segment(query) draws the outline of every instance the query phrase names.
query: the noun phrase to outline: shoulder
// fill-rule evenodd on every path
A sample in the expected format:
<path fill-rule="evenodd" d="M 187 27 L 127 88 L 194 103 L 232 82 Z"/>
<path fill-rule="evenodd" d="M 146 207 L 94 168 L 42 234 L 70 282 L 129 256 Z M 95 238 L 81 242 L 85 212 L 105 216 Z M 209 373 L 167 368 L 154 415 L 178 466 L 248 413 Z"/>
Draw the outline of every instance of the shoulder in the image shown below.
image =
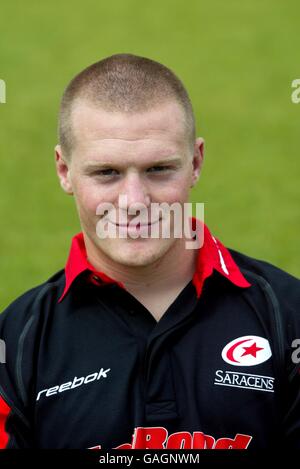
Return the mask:
<path fill-rule="evenodd" d="M 299 279 L 286 271 L 264 260 L 252 257 L 228 247 L 227 248 L 234 260 L 240 269 L 245 272 L 245 276 L 250 276 L 263 279 L 279 294 L 286 294 L 287 291 L 296 299 L 300 300 L 300 279 Z"/>
<path fill-rule="evenodd" d="M 276 266 L 263 260 L 251 257 L 230 248 L 227 248 L 230 252 L 235 262 L 249 282 L 251 283 L 251 287 L 247 290 L 252 302 L 257 305 L 261 316 L 269 325 L 271 331 L 283 353 L 289 370 L 297 372 L 300 366 L 300 360 L 294 361 L 291 359 L 297 339 L 297 345 L 300 335 L 300 280 L 296 277 Z M 268 307 L 263 299 L 267 299 Z"/>
<path fill-rule="evenodd" d="M 61 294 L 65 280 L 64 269 L 61 269 L 45 281 L 23 293 L 9 304 L 0 315 L 0 337 L 11 333 L 15 336 L 16 333 L 21 333 L 30 320 L 32 323 L 41 313 L 42 308 L 53 301 L 58 301 L 59 295 Z"/>
<path fill-rule="evenodd" d="M 0 395 L 10 407 L 24 419 L 24 409 L 28 404 L 28 395 L 27 390 L 32 386 L 33 374 L 33 365 L 38 353 L 38 345 L 44 316 L 52 309 L 51 305 L 56 302 L 63 287 L 64 281 L 64 270 L 60 270 L 46 281 L 36 286 L 25 292 L 8 305 L 6 309 L 0 315 L 0 338 L 4 347 L 4 361 L 0 367 Z"/>
<path fill-rule="evenodd" d="M 264 296 L 269 298 L 270 303 L 272 303 L 273 309 L 278 311 L 287 331 L 288 335 L 292 338 L 294 334 L 300 336 L 300 280 L 284 270 L 270 263 L 263 260 L 248 256 L 231 248 L 227 248 L 231 254 L 235 262 L 243 274 L 252 285 L 249 289 L 249 293 L 254 299 L 259 297 L 258 289 L 262 292 Z"/>

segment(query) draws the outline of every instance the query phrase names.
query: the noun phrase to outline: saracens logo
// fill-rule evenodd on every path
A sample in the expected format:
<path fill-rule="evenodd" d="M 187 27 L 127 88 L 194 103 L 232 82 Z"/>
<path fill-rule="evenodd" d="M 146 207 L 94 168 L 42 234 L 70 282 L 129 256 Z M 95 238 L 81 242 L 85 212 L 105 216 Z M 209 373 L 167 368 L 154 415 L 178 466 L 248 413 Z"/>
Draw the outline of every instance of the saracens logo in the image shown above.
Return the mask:
<path fill-rule="evenodd" d="M 230 342 L 223 348 L 222 353 L 222 357 L 224 361 L 232 365 L 237 366 L 252 366 L 260 364 L 268 360 L 272 355 L 272 354 L 268 340 L 262 337 L 251 335 L 236 338 Z"/>

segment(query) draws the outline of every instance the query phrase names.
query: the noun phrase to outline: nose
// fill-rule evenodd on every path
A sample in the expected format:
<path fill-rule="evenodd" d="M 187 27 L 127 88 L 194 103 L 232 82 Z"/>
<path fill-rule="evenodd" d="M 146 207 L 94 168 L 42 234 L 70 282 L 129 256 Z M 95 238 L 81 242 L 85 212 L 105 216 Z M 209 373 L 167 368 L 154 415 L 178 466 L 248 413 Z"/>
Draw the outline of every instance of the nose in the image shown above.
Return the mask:
<path fill-rule="evenodd" d="M 128 211 L 129 207 L 133 205 L 136 210 L 141 210 L 146 207 L 150 207 L 150 197 L 147 186 L 141 175 L 140 176 L 137 172 L 133 172 L 125 176 L 120 195 L 127 196 L 125 197 L 119 198 L 119 208 Z"/>

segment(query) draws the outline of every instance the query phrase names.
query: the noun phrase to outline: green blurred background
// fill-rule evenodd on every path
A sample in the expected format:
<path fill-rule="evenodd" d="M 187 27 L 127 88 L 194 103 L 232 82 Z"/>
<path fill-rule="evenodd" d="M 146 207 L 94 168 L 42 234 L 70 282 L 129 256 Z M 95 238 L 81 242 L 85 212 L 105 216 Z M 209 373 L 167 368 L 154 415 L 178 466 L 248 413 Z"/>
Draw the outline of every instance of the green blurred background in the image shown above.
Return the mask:
<path fill-rule="evenodd" d="M 80 230 L 73 198 L 65 195 L 60 187 L 55 173 L 54 152 L 59 101 L 64 88 L 73 76 L 88 65 L 113 53 L 128 52 L 153 58 L 172 68 L 184 82 L 192 99 L 197 120 L 198 135 L 206 140 L 206 159 L 198 187 L 193 191 L 191 200 L 205 202 L 205 221 L 213 233 L 226 245 L 254 257 L 266 260 L 300 277 L 299 232 L 300 227 L 299 204 L 299 140 L 300 106 L 291 102 L 291 80 L 300 77 L 299 1 L 257 0 L 226 0 L 195 1 L 153 0 L 147 3 L 136 0 L 67 2 L 54 0 L 50 2 L 2 0 L 0 8 L 1 27 L 0 36 L 0 78 L 5 80 L 7 88 L 7 103 L 0 105 L 0 191 L 1 228 L 0 237 L 0 310 L 26 290 L 42 282 L 64 266 L 69 250 L 71 237 Z"/>

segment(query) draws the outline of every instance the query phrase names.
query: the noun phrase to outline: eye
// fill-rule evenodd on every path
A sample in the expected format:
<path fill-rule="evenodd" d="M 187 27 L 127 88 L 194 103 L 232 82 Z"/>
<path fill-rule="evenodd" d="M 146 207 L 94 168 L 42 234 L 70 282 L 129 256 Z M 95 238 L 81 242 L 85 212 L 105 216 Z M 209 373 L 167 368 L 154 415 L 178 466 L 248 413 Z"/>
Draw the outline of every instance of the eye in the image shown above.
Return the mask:
<path fill-rule="evenodd" d="M 163 172 L 167 170 L 171 169 L 171 166 L 164 166 L 160 165 L 162 166 L 154 166 L 148 169 L 147 171 L 151 173 L 159 172 Z"/>
<path fill-rule="evenodd" d="M 106 177 L 117 175 L 118 173 L 118 171 L 112 168 L 108 168 L 106 169 L 94 171 L 96 172 L 93 174 L 100 176 L 108 176 Z"/>

